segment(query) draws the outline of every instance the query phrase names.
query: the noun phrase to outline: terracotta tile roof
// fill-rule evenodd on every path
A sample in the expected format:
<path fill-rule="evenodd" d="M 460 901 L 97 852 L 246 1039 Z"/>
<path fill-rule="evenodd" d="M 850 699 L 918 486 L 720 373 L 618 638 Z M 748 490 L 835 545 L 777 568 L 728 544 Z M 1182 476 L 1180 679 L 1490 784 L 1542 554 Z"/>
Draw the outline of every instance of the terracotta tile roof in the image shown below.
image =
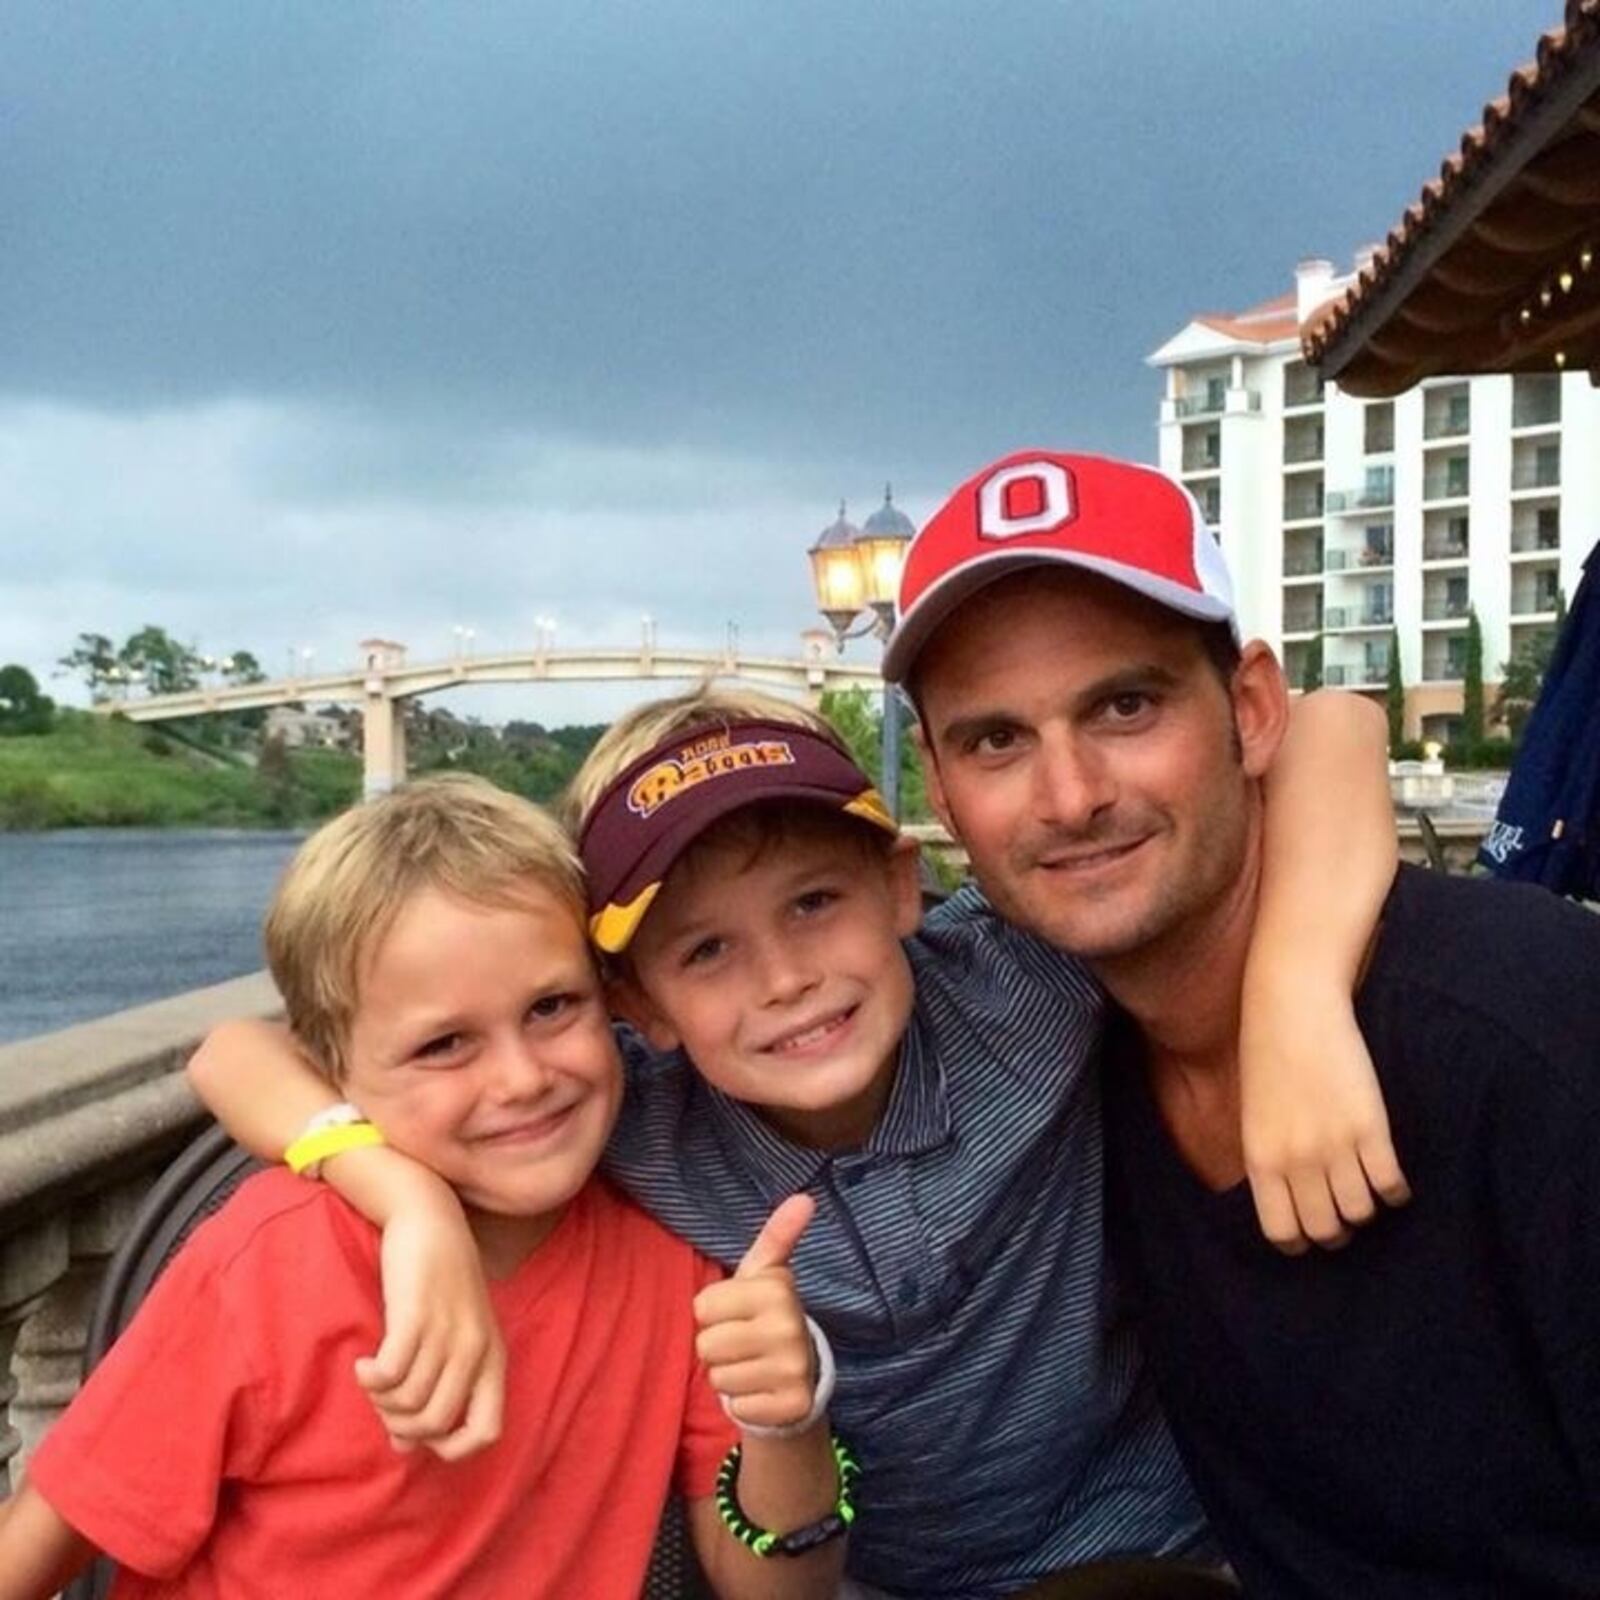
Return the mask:
<path fill-rule="evenodd" d="M 1226 336 L 1240 340 L 1267 344 L 1294 337 L 1298 331 L 1295 293 L 1291 292 L 1238 313 L 1209 313 L 1198 316 L 1193 320 Z"/>
<path fill-rule="evenodd" d="M 1435 370 L 1508 370 L 1536 364 L 1506 353 L 1518 340 L 1506 324 L 1580 236 L 1600 233 L 1600 18 L 1600 0 L 1566 0 L 1563 24 L 1541 37 L 1534 60 L 1512 72 L 1505 95 L 1485 106 L 1481 122 L 1470 128 L 1346 292 L 1309 317 L 1301 331 L 1304 354 L 1354 392 L 1393 393 Z M 1447 359 L 1444 346 L 1469 327 L 1456 314 L 1475 298 L 1473 335 L 1500 323 L 1499 350 L 1456 349 L 1454 366 L 1431 366 Z M 1502 365 L 1460 366 L 1469 357 Z M 1431 334 L 1433 350 L 1421 349 L 1422 334 Z M 1544 371 L 1552 365 L 1548 346 L 1541 359 Z M 1501 288 L 1516 302 L 1508 310 Z M 1537 159 L 1539 172 L 1525 170 Z"/>

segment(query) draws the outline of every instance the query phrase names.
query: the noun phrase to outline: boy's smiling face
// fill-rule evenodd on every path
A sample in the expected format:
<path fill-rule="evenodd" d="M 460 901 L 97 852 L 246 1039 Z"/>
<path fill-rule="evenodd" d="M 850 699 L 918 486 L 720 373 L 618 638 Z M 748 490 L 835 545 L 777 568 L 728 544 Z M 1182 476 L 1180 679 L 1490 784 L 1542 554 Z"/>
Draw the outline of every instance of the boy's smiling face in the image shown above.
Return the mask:
<path fill-rule="evenodd" d="M 913 1001 L 912 976 L 900 939 L 915 931 L 921 912 L 915 848 L 897 843 L 886 852 L 860 833 L 858 824 L 825 818 L 821 826 L 789 828 L 765 840 L 736 824 L 733 828 L 710 835 L 674 868 L 628 949 L 627 975 L 619 985 L 617 1002 L 659 1049 L 681 1045 L 699 1072 L 719 1090 L 760 1107 L 776 1127 L 800 1143 L 838 1147 L 863 1143 L 884 1107 Z"/>
<path fill-rule="evenodd" d="M 344 1086 L 394 1146 L 435 1171 L 456 1189 L 467 1208 L 491 1273 L 507 1271 L 550 1231 L 564 1206 L 593 1172 L 619 1107 L 621 1079 L 615 1044 L 582 924 L 573 907 L 532 881 L 518 886 L 513 904 L 471 904 L 432 887 L 407 900 L 364 963 L 349 1041 Z"/>

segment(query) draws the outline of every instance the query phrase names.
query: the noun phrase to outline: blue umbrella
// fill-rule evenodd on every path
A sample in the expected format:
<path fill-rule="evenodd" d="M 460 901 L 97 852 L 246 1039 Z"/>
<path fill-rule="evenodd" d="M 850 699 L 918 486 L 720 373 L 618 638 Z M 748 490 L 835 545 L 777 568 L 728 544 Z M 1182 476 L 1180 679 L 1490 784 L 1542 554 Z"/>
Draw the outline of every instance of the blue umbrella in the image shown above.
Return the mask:
<path fill-rule="evenodd" d="M 1583 577 L 1557 642 L 1493 826 L 1479 851 L 1478 860 L 1498 876 L 1540 883 L 1561 894 L 1600 900 L 1600 547 L 1599 543 L 1586 559 Z"/>

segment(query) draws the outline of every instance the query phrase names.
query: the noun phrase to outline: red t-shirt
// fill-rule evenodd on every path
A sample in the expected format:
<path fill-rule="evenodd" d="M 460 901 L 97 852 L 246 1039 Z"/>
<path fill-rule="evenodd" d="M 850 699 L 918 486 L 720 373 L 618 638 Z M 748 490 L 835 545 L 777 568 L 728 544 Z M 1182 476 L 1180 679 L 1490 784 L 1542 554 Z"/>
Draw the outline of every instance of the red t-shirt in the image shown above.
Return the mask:
<path fill-rule="evenodd" d="M 693 1354 L 692 1296 L 720 1271 L 596 1179 L 582 1190 L 546 1242 L 491 1294 L 510 1354 L 504 1436 L 488 1451 L 451 1465 L 426 1452 L 395 1453 L 351 1370 L 356 1357 L 375 1351 L 382 1335 L 377 1233 L 329 1191 L 277 1171 L 255 1177 L 179 1254 L 129 1328 L 34 1455 L 29 1479 L 64 1519 L 122 1564 L 118 1597 L 186 1596 L 198 1600 L 368 1600 L 438 1596 L 637 1597 L 669 1487 L 692 1499 L 707 1495 L 734 1434 Z"/>

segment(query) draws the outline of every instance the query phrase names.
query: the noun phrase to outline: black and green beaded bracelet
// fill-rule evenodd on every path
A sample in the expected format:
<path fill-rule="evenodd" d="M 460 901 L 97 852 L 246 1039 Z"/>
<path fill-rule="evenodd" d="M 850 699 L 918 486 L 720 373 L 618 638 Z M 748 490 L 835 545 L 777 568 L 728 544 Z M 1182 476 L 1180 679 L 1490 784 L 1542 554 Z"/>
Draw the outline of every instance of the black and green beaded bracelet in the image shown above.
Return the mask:
<path fill-rule="evenodd" d="M 783 1534 L 759 1527 L 745 1516 L 737 1498 L 737 1485 L 743 1448 L 735 1443 L 722 1463 L 716 1482 L 715 1497 L 719 1515 L 733 1536 L 759 1557 L 792 1557 L 802 1555 L 844 1534 L 855 1517 L 853 1490 L 861 1469 L 837 1435 L 832 1437 L 832 1450 L 838 1475 L 839 1496 L 832 1510 L 813 1523 Z"/>

